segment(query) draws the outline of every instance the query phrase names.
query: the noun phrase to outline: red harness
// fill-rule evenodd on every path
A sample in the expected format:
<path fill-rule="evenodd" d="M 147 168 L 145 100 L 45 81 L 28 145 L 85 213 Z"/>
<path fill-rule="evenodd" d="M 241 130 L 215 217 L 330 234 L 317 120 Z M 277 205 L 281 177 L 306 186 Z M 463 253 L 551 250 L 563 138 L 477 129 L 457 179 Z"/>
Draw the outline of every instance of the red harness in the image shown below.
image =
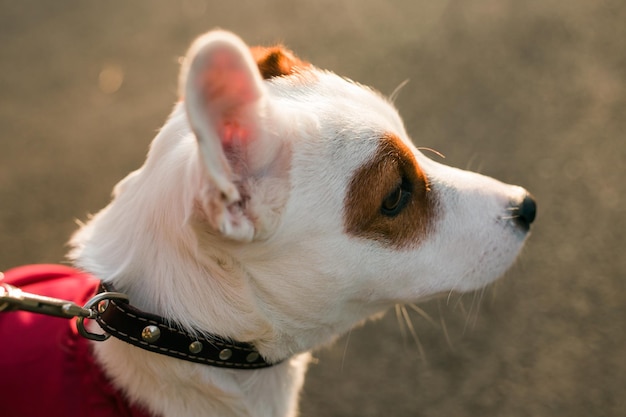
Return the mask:
<path fill-rule="evenodd" d="M 22 311 L 0 312 L 0 414 L 4 417 L 24 417 L 35 416 L 58 417 L 151 417 L 147 410 L 137 405 L 132 405 L 120 390 L 116 390 L 93 359 L 90 342 L 79 335 L 73 320 L 47 316 Z M 28 292 L 72 301 L 82 306 L 95 294 L 99 281 L 90 275 L 66 266 L 54 265 L 33 265 L 16 268 L 5 272 L 4 281 Z"/>

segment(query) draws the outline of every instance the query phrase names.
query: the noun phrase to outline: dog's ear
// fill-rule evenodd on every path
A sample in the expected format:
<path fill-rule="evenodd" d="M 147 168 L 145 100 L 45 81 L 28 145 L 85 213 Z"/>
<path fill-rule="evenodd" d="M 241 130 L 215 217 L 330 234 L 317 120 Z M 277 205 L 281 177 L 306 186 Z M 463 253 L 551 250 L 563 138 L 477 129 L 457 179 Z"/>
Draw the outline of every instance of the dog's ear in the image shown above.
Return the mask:
<path fill-rule="evenodd" d="M 280 145 L 268 139 L 264 133 L 263 124 L 269 105 L 263 79 L 248 47 L 243 41 L 233 34 L 221 31 L 213 31 L 197 39 L 190 48 L 182 66 L 180 82 L 180 93 L 184 101 L 189 123 L 197 138 L 203 164 L 209 184 L 202 197 L 207 219 L 221 234 L 234 240 L 249 241 L 254 238 L 254 224 L 245 211 L 245 203 L 240 185 L 245 178 L 271 161 L 272 155 L 277 153 Z"/>

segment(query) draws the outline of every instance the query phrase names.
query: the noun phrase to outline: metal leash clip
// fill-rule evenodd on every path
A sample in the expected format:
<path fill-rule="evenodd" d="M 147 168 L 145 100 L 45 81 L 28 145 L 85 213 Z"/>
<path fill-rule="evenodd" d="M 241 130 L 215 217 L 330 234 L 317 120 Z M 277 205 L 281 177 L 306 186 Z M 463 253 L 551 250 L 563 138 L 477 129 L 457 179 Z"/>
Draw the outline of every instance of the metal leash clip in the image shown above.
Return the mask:
<path fill-rule="evenodd" d="M 43 296 L 26 292 L 12 285 L 0 283 L 0 312 L 17 310 L 70 319 L 77 318 L 77 329 L 82 336 L 89 339 L 99 341 L 104 341 L 110 336 L 106 333 L 100 334 L 89 332 L 85 327 L 85 319 L 95 319 L 99 316 L 102 305 L 110 300 L 117 300 L 128 303 L 129 299 L 126 294 L 114 292 L 105 292 L 97 294 L 92 298 L 82 307 L 70 301 L 51 297 Z"/>
<path fill-rule="evenodd" d="M 86 309 L 70 301 L 25 292 L 18 288 L 8 284 L 0 284 L 0 311 L 7 311 L 20 310 L 52 316 L 66 318 L 82 317 L 93 318 L 95 313 L 92 310 Z"/>

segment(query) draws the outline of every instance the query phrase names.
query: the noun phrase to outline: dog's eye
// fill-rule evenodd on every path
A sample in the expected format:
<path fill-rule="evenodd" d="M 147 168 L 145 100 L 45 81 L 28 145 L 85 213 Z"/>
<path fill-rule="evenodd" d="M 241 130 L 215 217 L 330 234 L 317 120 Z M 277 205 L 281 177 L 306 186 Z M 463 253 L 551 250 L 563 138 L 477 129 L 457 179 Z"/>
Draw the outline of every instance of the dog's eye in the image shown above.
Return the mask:
<path fill-rule="evenodd" d="M 403 178 L 401 183 L 383 200 L 381 207 L 381 213 L 388 217 L 394 217 L 398 215 L 407 204 L 410 198 L 410 182 L 405 178 Z"/>

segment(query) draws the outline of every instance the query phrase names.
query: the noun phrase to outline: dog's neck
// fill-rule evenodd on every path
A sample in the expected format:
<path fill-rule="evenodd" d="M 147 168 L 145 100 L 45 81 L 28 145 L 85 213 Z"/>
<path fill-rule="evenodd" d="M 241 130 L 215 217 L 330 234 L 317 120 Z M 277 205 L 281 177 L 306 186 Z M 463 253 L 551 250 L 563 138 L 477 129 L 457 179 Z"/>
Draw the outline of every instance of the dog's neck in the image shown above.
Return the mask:
<path fill-rule="evenodd" d="M 256 305 L 247 282 L 250 278 L 244 268 L 226 251 L 202 241 L 202 251 L 198 247 L 193 229 L 194 225 L 190 223 L 176 230 L 181 236 L 173 242 L 168 239 L 167 226 L 162 225 L 152 238 L 154 244 L 138 249 L 130 239 L 124 239 L 122 234 L 112 237 L 113 241 L 89 242 L 75 263 L 129 296 L 131 305 L 148 313 L 158 315 L 190 333 L 198 332 L 205 335 L 215 335 L 222 338 L 255 344 L 260 343 L 266 349 L 263 353 L 275 361 L 286 360 L 290 354 L 274 352 L 270 343 L 276 338 L 275 332 Z M 114 217 L 119 205 L 113 205 L 92 225 L 105 228 L 109 218 Z M 126 256 L 119 259 L 119 252 L 114 255 L 118 262 L 106 262 L 107 255 L 103 250 L 108 246 L 116 248 Z M 132 235 L 145 233 L 140 221 L 124 230 Z M 91 251 L 102 251 L 96 254 Z M 206 240 L 212 237 L 202 237 Z"/>

